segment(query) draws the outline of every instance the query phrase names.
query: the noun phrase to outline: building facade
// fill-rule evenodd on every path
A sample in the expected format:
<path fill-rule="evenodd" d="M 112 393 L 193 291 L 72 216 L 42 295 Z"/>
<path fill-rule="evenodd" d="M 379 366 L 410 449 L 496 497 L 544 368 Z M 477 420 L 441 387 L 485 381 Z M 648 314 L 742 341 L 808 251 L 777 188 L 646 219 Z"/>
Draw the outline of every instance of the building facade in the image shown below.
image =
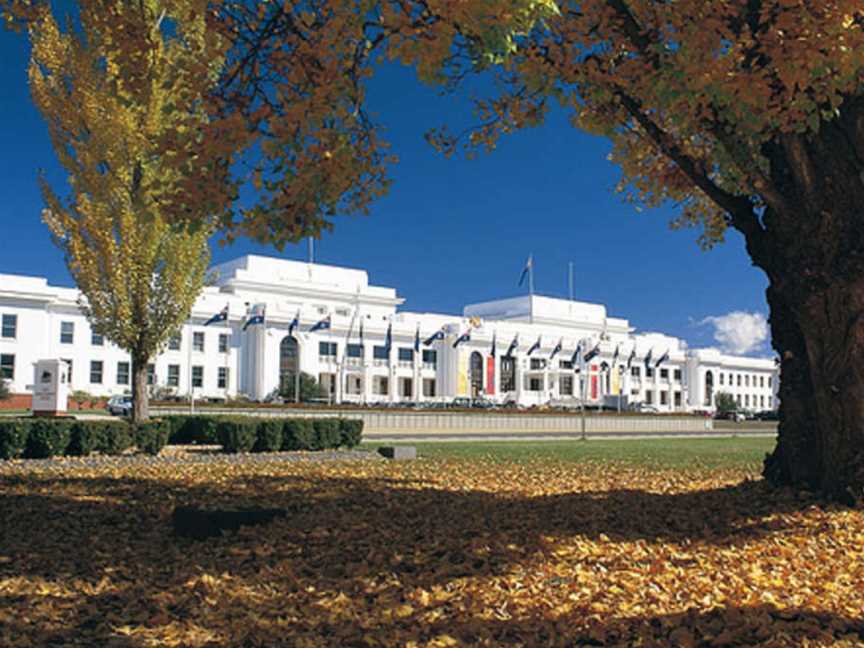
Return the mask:
<path fill-rule="evenodd" d="M 743 409 L 758 410 L 776 408 L 777 368 L 772 360 L 729 356 L 712 349 L 691 350 L 679 339 L 661 334 L 636 332 L 626 319 L 610 317 L 603 305 L 531 295 L 468 305 L 460 316 L 400 310 L 404 301 L 393 288 L 370 285 L 366 271 L 259 256 L 245 256 L 212 268 L 213 280 L 196 301 L 189 320 L 149 367 L 151 385 L 180 396 L 219 400 L 240 396 L 261 401 L 296 379 L 298 371 L 313 375 L 325 388 L 332 402 L 365 404 L 483 398 L 499 403 L 514 402 L 521 405 L 570 404 L 627 408 L 637 403 L 663 412 L 713 410 L 718 392 L 731 392 Z M 46 279 L 0 274 L 0 374 L 10 381 L 13 393 L 31 393 L 35 361 L 57 357 L 70 363 L 72 389 L 104 396 L 128 393 L 132 385 L 129 355 L 94 333 L 80 310 L 78 290 L 49 286 Z M 227 309 L 227 318 L 206 326 L 209 319 Z"/>

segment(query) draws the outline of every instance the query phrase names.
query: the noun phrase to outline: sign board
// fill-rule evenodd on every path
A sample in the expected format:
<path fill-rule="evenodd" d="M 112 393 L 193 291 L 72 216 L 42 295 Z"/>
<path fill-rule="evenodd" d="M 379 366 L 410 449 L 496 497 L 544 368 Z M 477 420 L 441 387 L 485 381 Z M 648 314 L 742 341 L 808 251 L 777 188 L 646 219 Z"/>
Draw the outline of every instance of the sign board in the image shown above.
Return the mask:
<path fill-rule="evenodd" d="M 60 360 L 40 360 L 35 363 L 33 398 L 32 408 L 34 415 L 55 415 L 65 413 L 68 407 L 69 385 L 69 368 L 67 362 Z"/>

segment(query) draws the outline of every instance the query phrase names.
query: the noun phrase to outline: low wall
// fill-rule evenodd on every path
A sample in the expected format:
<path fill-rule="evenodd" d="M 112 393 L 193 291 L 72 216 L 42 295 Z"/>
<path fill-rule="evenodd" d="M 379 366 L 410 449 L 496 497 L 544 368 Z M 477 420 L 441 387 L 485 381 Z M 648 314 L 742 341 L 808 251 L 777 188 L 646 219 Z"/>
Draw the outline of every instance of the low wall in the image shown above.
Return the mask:
<path fill-rule="evenodd" d="M 207 408 L 197 412 L 218 415 L 239 415 L 313 417 L 340 417 L 364 420 L 364 436 L 395 434 L 433 434 L 520 435 L 536 433 L 571 435 L 582 433 L 582 417 L 578 414 L 515 414 L 487 412 L 479 413 L 352 411 L 282 409 Z M 706 417 L 657 415 L 653 416 L 588 414 L 584 418 L 585 434 L 628 433 L 693 433 L 713 431 L 713 420 Z M 158 407 L 152 409 L 153 413 L 172 414 L 188 414 L 188 408 Z"/>

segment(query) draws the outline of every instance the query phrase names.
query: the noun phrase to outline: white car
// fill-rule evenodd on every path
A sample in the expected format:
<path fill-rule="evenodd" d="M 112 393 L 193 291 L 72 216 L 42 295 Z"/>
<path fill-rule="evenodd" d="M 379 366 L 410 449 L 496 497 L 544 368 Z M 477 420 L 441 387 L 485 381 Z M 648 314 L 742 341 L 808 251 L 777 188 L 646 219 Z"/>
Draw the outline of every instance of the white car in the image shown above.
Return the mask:
<path fill-rule="evenodd" d="M 107 401 L 106 408 L 110 414 L 118 416 L 130 416 L 132 409 L 132 396 L 113 396 Z"/>

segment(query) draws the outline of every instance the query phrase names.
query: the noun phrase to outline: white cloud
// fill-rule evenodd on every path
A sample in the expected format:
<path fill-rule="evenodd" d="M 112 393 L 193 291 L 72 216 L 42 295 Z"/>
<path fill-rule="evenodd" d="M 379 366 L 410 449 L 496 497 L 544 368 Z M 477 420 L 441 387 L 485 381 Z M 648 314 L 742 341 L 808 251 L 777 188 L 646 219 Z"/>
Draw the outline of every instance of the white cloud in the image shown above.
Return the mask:
<path fill-rule="evenodd" d="M 751 313 L 740 311 L 734 311 L 725 315 L 707 317 L 699 322 L 699 325 L 710 325 L 714 327 L 713 337 L 724 352 L 736 354 L 747 354 L 758 350 L 769 340 L 769 327 L 766 317 L 762 314 L 757 312 Z"/>

